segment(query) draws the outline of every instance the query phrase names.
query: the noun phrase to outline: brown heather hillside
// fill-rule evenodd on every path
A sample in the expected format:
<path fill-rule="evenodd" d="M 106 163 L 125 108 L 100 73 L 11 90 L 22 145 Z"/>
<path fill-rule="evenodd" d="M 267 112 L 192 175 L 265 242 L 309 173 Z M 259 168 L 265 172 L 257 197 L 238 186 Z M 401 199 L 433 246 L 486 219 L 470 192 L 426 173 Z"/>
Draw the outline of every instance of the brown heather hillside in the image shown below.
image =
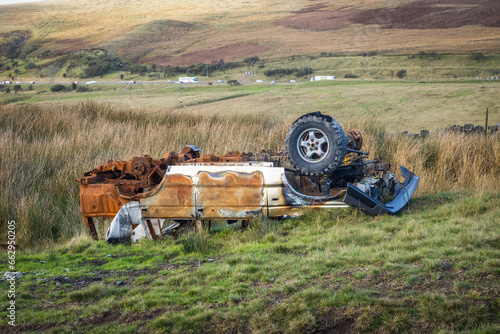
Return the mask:
<path fill-rule="evenodd" d="M 355 53 L 374 51 L 389 53 L 414 53 L 422 50 L 465 54 L 473 51 L 497 53 L 500 49 L 500 3 L 496 0 L 475 1 L 471 0 L 424 0 L 391 2 L 379 0 L 344 0 L 336 1 L 292 0 L 288 1 L 270 0 L 212 0 L 161 1 L 89 0 L 78 2 L 71 0 L 56 0 L 47 2 L 0 6 L 0 45 L 15 37 L 14 31 L 30 31 L 29 39 L 19 42 L 24 52 L 50 50 L 52 54 L 72 52 L 92 48 L 104 48 L 128 60 L 151 64 L 187 65 L 202 62 L 239 60 L 254 55 L 264 58 L 301 54 L 350 52 Z"/>

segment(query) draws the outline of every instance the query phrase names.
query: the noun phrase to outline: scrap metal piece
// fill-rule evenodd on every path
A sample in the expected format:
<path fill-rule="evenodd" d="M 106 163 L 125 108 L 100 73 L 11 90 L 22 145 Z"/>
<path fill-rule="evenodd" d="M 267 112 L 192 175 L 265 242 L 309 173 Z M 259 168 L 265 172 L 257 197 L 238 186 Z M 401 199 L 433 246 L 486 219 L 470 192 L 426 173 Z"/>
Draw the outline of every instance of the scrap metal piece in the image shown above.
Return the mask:
<path fill-rule="evenodd" d="M 121 207 L 109 226 L 106 236 L 106 241 L 110 243 L 117 243 L 126 244 L 131 242 L 132 226 L 135 225 L 141 225 L 144 230 L 147 237 L 152 241 L 152 237 L 144 220 L 141 214 L 140 203 L 136 201 L 131 201 Z"/>
<path fill-rule="evenodd" d="M 352 128 L 346 131 L 347 145 L 348 148 L 358 151 L 361 150 L 363 142 L 362 134 L 360 130 L 356 128 Z"/>
<path fill-rule="evenodd" d="M 395 188 L 394 194 L 394 198 L 391 202 L 384 204 L 375 198 L 361 187 L 357 187 L 351 183 L 348 183 L 346 195 L 343 202 L 353 207 L 358 208 L 369 215 L 374 216 L 384 214 L 389 214 L 393 215 L 398 213 L 406 206 L 407 206 L 418 185 L 420 178 L 402 166 L 399 165 L 402 175 L 406 180 L 402 183 L 398 183 Z"/>

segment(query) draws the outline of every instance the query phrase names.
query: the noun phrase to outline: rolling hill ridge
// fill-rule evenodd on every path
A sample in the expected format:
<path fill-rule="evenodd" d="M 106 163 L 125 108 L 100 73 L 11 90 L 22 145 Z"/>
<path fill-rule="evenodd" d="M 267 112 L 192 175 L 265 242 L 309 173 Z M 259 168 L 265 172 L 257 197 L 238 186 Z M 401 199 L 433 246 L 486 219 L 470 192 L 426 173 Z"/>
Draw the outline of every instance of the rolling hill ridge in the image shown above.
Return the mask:
<path fill-rule="evenodd" d="M 500 49 L 500 3 L 496 1 L 448 0 L 444 1 L 426 0 L 390 2 L 377 0 L 365 1 L 337 1 L 333 2 L 297 0 L 293 1 L 205 1 L 186 1 L 181 4 L 174 1 L 157 2 L 148 0 L 139 3 L 120 0 L 92 0 L 76 3 L 66 0 L 3 6 L 0 17 L 4 23 L 0 29 L 0 56 L 13 57 L 47 58 L 88 49 L 102 49 L 128 61 L 145 64 L 186 65 L 223 60 L 227 62 L 241 60 L 252 55 L 267 58 L 320 53 L 350 53 L 375 52 L 389 54 L 402 54 L 415 53 L 422 50 L 448 53 L 495 52 Z"/>

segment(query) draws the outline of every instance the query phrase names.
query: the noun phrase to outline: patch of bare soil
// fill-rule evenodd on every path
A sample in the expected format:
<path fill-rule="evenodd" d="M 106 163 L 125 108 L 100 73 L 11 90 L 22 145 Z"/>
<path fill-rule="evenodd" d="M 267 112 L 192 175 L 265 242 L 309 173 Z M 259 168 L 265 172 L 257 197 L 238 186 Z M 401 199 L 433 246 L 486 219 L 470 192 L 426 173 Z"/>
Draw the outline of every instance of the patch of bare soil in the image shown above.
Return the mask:
<path fill-rule="evenodd" d="M 326 11 L 319 7 L 306 7 L 303 12 L 298 12 L 294 15 L 275 21 L 275 23 L 296 29 L 301 29 L 321 31 L 342 29 L 353 23 L 367 25 L 379 25 L 385 29 L 439 29 L 456 28 L 468 25 L 480 25 L 488 27 L 500 27 L 500 2 L 496 0 L 489 0 L 479 4 L 475 1 L 469 0 L 421 0 L 405 5 L 396 7 L 391 9 L 345 10 Z"/>
<path fill-rule="evenodd" d="M 203 50 L 185 54 L 179 57 L 167 57 L 163 56 L 153 57 L 147 57 L 140 60 L 141 63 L 163 63 L 175 66 L 188 66 L 188 65 L 206 62 L 218 61 L 222 59 L 226 62 L 232 61 L 236 58 L 254 55 L 266 50 L 267 47 L 252 43 L 242 43 L 240 44 L 235 44 L 214 49 L 207 50 Z"/>

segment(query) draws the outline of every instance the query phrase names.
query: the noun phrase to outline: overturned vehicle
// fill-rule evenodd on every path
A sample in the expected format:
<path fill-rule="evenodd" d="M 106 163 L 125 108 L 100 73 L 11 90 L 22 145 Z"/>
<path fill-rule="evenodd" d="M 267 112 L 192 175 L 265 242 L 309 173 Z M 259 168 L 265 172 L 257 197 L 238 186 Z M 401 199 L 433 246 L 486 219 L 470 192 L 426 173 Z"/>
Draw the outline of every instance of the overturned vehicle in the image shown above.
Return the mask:
<path fill-rule="evenodd" d="M 355 207 L 370 215 L 396 214 L 406 206 L 417 188 L 419 177 L 400 166 L 404 182 L 399 183 L 395 175 L 389 172 L 391 165 L 375 159 L 370 160 L 367 152 L 362 151 L 362 135 L 358 129 L 349 129 L 346 133 L 332 117 L 316 112 L 301 116 L 291 126 L 286 137 L 286 151 L 277 152 L 265 151 L 254 153 L 230 152 L 224 155 L 201 154 L 201 150 L 194 146 L 186 146 L 180 153 L 172 152 L 166 154 L 160 159 L 154 159 L 147 155 L 129 160 L 111 160 L 89 172 L 76 181 L 80 183 L 80 203 L 84 222 L 92 238 L 98 241 L 98 235 L 93 218 L 100 217 L 112 220 L 106 235 L 107 242 L 129 243 L 144 237 L 154 239 L 175 232 L 188 226 L 203 226 L 213 220 L 224 220 L 231 224 L 241 220 L 244 227 L 251 219 L 261 216 L 273 218 L 298 216 L 305 209 L 322 209 Z"/>

